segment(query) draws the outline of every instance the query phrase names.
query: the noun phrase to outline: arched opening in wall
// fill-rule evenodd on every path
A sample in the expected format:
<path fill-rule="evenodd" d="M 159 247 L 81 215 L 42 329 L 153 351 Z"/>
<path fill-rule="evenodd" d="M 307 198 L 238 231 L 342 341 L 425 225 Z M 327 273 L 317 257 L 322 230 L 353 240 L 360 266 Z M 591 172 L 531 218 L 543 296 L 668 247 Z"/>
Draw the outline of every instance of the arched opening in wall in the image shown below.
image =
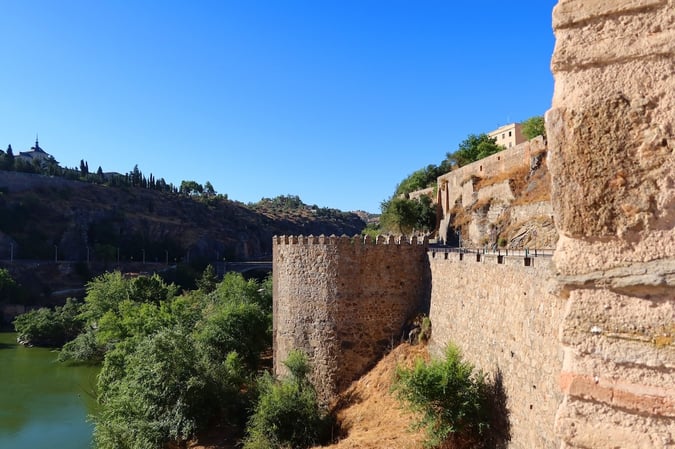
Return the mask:
<path fill-rule="evenodd" d="M 482 173 L 483 167 L 481 164 L 479 167 L 479 171 L 481 171 Z"/>

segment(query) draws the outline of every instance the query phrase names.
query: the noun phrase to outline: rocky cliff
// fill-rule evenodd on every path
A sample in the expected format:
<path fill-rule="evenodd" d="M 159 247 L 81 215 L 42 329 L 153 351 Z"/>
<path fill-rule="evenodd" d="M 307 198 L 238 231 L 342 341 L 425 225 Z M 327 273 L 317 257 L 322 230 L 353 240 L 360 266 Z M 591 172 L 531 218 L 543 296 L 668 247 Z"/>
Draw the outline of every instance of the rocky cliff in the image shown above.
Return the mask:
<path fill-rule="evenodd" d="M 247 260 L 271 256 L 272 236 L 287 234 L 342 235 L 359 233 L 366 224 L 355 214 L 332 210 L 303 207 L 288 209 L 261 206 L 252 207 L 222 198 L 215 198 L 197 200 L 189 197 L 138 188 L 116 188 L 29 174 L 0 171 L 0 259 L 9 259 L 11 250 L 15 259 L 88 260 L 99 260 L 105 258 L 116 259 L 118 248 L 122 260 L 139 260 L 143 257 L 150 261 L 177 260 Z"/>

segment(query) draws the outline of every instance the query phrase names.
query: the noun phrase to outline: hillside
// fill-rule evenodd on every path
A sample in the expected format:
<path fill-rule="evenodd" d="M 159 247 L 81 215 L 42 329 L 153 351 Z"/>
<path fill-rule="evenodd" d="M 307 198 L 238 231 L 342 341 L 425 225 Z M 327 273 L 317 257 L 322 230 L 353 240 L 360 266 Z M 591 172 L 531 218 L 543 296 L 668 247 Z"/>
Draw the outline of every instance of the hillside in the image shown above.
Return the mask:
<path fill-rule="evenodd" d="M 273 235 L 352 235 L 360 233 L 366 223 L 356 214 L 301 204 L 298 197 L 278 197 L 295 200 L 290 202 L 267 200 L 248 205 L 221 197 L 191 197 L 168 192 L 130 187 L 112 187 L 34 174 L 0 171 L 0 261 L 15 260 L 10 269 L 19 272 L 23 286 L 34 287 L 32 295 L 49 296 L 53 290 L 74 288 L 86 281 L 88 268 L 77 267 L 82 273 L 74 273 L 64 265 L 32 264 L 22 276 L 19 261 L 54 261 L 91 262 L 90 266 L 97 266 L 103 269 L 123 264 L 156 263 L 160 265 L 188 262 L 197 267 L 218 261 L 241 261 L 271 258 Z M 45 277 L 45 283 L 35 277 Z"/>
<path fill-rule="evenodd" d="M 8 245 L 13 244 L 15 258 L 54 258 L 54 245 L 58 246 L 59 258 L 66 260 L 85 260 L 88 246 L 93 258 L 103 258 L 106 250 L 120 248 L 122 258 L 141 257 L 141 250 L 145 250 L 147 260 L 164 260 L 168 249 L 170 260 L 188 257 L 209 259 L 226 257 L 232 260 L 247 260 L 271 255 L 271 236 L 287 234 L 346 234 L 351 235 L 359 233 L 365 224 L 356 214 L 326 209 L 313 209 L 305 206 L 292 209 L 283 209 L 259 204 L 255 209 L 241 203 L 215 197 L 201 201 L 182 195 L 137 188 L 110 187 L 31 174 L 0 171 L 0 259 L 8 258 Z"/>

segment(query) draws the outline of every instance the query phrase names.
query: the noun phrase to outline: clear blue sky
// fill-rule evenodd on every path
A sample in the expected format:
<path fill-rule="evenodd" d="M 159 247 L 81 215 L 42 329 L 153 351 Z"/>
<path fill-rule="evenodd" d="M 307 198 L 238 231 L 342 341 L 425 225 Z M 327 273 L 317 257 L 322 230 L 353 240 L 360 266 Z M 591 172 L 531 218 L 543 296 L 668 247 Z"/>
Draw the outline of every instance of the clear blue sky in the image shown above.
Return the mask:
<path fill-rule="evenodd" d="M 2 0 L 0 4 L 0 149 L 12 144 L 14 152 L 28 150 L 39 132 L 40 145 L 64 166 L 74 167 L 86 159 L 91 170 L 129 172 L 136 163 L 143 172 L 179 185 L 181 180 L 210 181 L 218 192 L 245 203 L 284 194 L 299 195 L 306 204 L 379 213 L 379 202 L 391 196 L 398 182 L 414 171 L 429 164 L 439 164 L 468 134 L 486 132 L 502 125 L 544 113 L 549 108 L 554 84 L 549 66 L 554 43 L 550 19 L 555 0 L 500 1 L 298 0 L 111 1 L 69 0 L 50 1 Z"/>

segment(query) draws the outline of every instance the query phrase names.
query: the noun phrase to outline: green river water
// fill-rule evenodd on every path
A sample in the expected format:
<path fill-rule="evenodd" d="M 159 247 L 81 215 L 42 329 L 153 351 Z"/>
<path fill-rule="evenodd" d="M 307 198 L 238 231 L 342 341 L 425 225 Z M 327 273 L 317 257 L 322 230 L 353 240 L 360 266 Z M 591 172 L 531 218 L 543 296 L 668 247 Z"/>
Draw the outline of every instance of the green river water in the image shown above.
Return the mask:
<path fill-rule="evenodd" d="M 57 354 L 51 350 L 39 348 L 26 348 L 16 343 L 16 333 L 0 333 L 0 449 L 86 449 L 91 447 L 93 425 L 87 421 L 87 416 L 95 410 L 94 390 L 98 368 L 94 367 L 64 365 L 55 361 Z"/>

